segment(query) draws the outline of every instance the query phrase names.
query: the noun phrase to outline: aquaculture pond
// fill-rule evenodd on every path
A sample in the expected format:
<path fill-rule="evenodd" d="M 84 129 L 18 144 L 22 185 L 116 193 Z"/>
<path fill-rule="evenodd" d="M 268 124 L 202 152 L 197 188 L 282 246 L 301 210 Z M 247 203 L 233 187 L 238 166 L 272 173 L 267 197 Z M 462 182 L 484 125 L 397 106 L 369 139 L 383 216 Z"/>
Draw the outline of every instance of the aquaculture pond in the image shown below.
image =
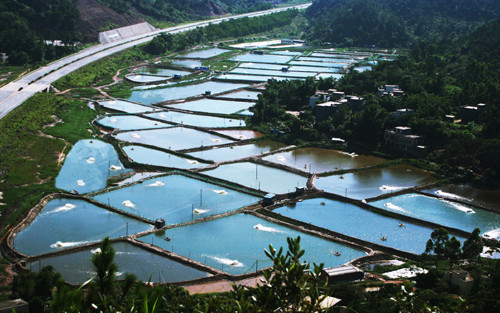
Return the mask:
<path fill-rule="evenodd" d="M 242 140 L 247 139 L 259 138 L 263 136 L 263 134 L 255 131 L 249 130 L 217 130 L 216 132 L 233 138 Z"/>
<path fill-rule="evenodd" d="M 357 73 L 361 73 L 365 71 L 369 71 L 373 69 L 372 68 L 371 66 L 360 66 L 362 67 L 357 67 L 353 68 L 353 70 L 359 72 Z"/>
<path fill-rule="evenodd" d="M 173 77 L 171 76 L 178 75 L 185 76 L 191 74 L 191 73 L 192 72 L 179 69 L 166 68 L 151 66 L 147 66 L 145 67 L 141 67 L 134 70 L 134 73 L 147 75 L 160 76 Z"/>
<path fill-rule="evenodd" d="M 223 49 L 217 48 L 210 48 L 212 49 L 201 50 L 192 52 L 178 56 L 179 57 L 185 58 L 202 59 L 206 59 L 214 57 L 224 53 L 232 51 L 232 50 Z"/>
<path fill-rule="evenodd" d="M 179 66 L 187 68 L 191 68 L 193 69 L 202 65 L 202 62 L 198 60 L 186 60 L 176 59 L 178 60 L 173 60 L 170 64 Z"/>
<path fill-rule="evenodd" d="M 272 223 L 249 214 L 239 214 L 207 222 L 169 229 L 164 234 L 172 240 L 166 241 L 152 235 L 139 238 L 142 242 L 153 243 L 160 247 L 233 275 L 240 275 L 272 266 L 272 262 L 266 257 L 264 250 L 269 248 L 270 243 L 277 249 L 283 246 L 285 252 L 287 248 L 286 237 L 301 237 L 300 244 L 305 253 L 301 260 L 313 263 L 324 263 L 326 267 L 336 266 L 367 254 L 347 246 L 332 242 Z M 340 256 L 334 255 L 335 251 L 341 252 Z"/>
<path fill-rule="evenodd" d="M 372 205 L 383 209 L 410 216 L 442 225 L 459 229 L 469 232 L 471 232 L 476 228 L 480 228 L 482 232 L 490 237 L 494 237 L 500 240 L 500 215 L 492 212 L 475 208 L 462 204 L 448 200 L 444 200 L 419 194 L 415 194 L 411 193 L 369 203 Z"/>
<path fill-rule="evenodd" d="M 303 54 L 302 52 L 294 51 L 288 51 L 284 50 L 286 51 L 274 51 L 269 54 L 281 55 L 296 56 L 298 56 Z"/>
<path fill-rule="evenodd" d="M 310 56 L 312 57 L 329 58 L 337 58 L 343 60 L 351 60 L 354 58 L 358 58 L 357 56 L 353 55 L 334 54 L 317 52 L 313 52 Z"/>
<path fill-rule="evenodd" d="M 333 175 L 325 177 L 317 177 L 314 182 L 315 187 L 324 191 L 341 195 L 356 199 L 365 199 L 400 190 L 406 188 L 413 187 L 437 181 L 429 173 L 409 165 L 397 165 L 388 167 L 371 169 L 340 175 Z"/>
<path fill-rule="evenodd" d="M 268 161 L 293 167 L 304 171 L 313 173 L 328 172 L 345 169 L 353 169 L 376 165 L 385 161 L 384 159 L 372 156 L 351 154 L 335 150 L 316 148 L 302 148 L 286 152 L 282 152 L 264 157 L 263 159 Z"/>
<path fill-rule="evenodd" d="M 385 246 L 417 254 L 421 254 L 425 251 L 426 243 L 430 237 L 433 229 L 406 222 L 401 225 L 401 221 L 395 218 L 387 217 L 361 208 L 355 205 L 323 198 L 318 198 L 314 199 L 308 199 L 298 203 L 273 210 L 275 212 L 288 217 L 353 237 Z M 463 237 L 458 239 L 463 241 Z"/>
<path fill-rule="evenodd" d="M 230 93 L 226 93 L 222 95 L 216 96 L 219 98 L 239 99 L 244 100 L 252 100 L 256 101 L 258 99 L 258 95 L 262 93 L 261 92 L 255 91 L 242 90 L 236 92 Z"/>
<path fill-rule="evenodd" d="M 125 132 L 119 133 L 114 137 L 118 140 L 135 143 L 139 143 L 158 147 L 171 150 L 180 150 L 194 148 L 202 146 L 211 146 L 233 142 L 230 140 L 213 134 L 184 127 L 171 127 L 173 128 L 150 130 L 145 130 Z"/>
<path fill-rule="evenodd" d="M 294 61 L 296 60 L 289 62 L 288 64 L 292 66 L 298 66 L 317 67 L 337 68 L 342 68 L 347 66 L 350 64 L 342 63 L 336 63 L 322 62 L 302 61 Z"/>
<path fill-rule="evenodd" d="M 441 186 L 438 188 L 429 189 L 423 191 L 426 192 L 431 193 L 447 199 L 457 200 L 472 203 L 483 206 L 488 208 L 493 209 L 499 210 L 500 206 L 500 189 L 485 189 L 477 188 L 467 184 L 462 184 L 458 185 L 451 185 Z"/>
<path fill-rule="evenodd" d="M 157 128 L 172 127 L 172 124 L 166 124 L 161 122 L 148 119 L 133 115 L 105 115 L 105 116 L 97 120 L 98 124 L 109 128 L 113 128 L 119 130 L 127 130 L 142 129 Z"/>
<path fill-rule="evenodd" d="M 285 65 L 274 64 L 256 63 L 247 62 L 245 63 L 241 63 L 239 66 L 239 68 L 247 68 L 258 69 L 277 70 L 282 70 L 283 67 L 287 68 L 287 66 Z"/>
<path fill-rule="evenodd" d="M 166 112 L 148 113 L 144 115 L 153 118 L 176 123 L 180 124 L 198 126 L 196 127 L 216 128 L 241 127 L 246 127 L 244 119 L 218 117 L 206 115 L 194 114 L 190 114 L 172 111 L 164 111 Z"/>
<path fill-rule="evenodd" d="M 99 190 L 106 187 L 108 177 L 119 175 L 130 171 L 123 166 L 119 159 L 117 154 L 112 145 L 106 143 L 99 140 L 91 139 L 78 141 L 69 152 L 61 169 L 56 179 L 56 187 L 63 190 L 69 191 L 74 190 L 80 193 L 86 193 Z"/>
<path fill-rule="evenodd" d="M 297 174 L 276 168 L 265 166 L 249 162 L 241 162 L 239 163 L 235 163 L 222 165 L 213 170 L 206 171 L 204 174 L 234 182 L 250 188 L 278 194 L 282 194 L 295 191 L 295 187 L 305 187 L 307 182 L 307 178 Z"/>
<path fill-rule="evenodd" d="M 157 283 L 178 282 L 197 279 L 210 276 L 209 274 L 162 256 L 125 242 L 118 242 L 111 244 L 116 252 L 115 262 L 118 266 L 117 280 L 123 280 L 126 273 L 133 273 L 139 281 Z M 96 248 L 48 258 L 33 262 L 27 264 L 27 268 L 34 271 L 38 271 L 45 266 L 53 266 L 57 272 L 61 274 L 64 280 L 69 283 L 79 285 L 87 281 L 95 275 L 95 271 L 90 259 L 94 253 L 98 251 Z"/>
<path fill-rule="evenodd" d="M 343 77 L 344 76 L 343 74 L 327 73 L 321 73 L 317 75 L 316 78 L 317 79 L 324 78 L 322 79 L 328 78 L 339 79 Z"/>
<path fill-rule="evenodd" d="M 318 73 L 320 72 L 339 73 L 343 70 L 341 68 L 333 67 L 328 68 L 328 67 L 307 66 L 292 66 L 287 70 L 291 71 L 308 72 Z"/>
<path fill-rule="evenodd" d="M 229 146 L 231 147 L 216 148 L 195 152 L 188 154 L 194 157 L 217 162 L 239 159 L 266 153 L 286 146 L 282 143 L 269 140 L 262 140 L 256 142 L 252 144 Z"/>
<path fill-rule="evenodd" d="M 102 108 L 128 113 L 137 113 L 150 111 L 153 109 L 149 106 L 146 106 L 139 104 L 123 100 L 110 100 L 106 101 L 100 101 L 99 104 Z"/>
<path fill-rule="evenodd" d="M 286 71 L 276 70 L 254 69 L 241 68 L 238 68 L 231 70 L 230 73 L 237 74 L 245 74 L 266 76 L 277 76 L 290 77 L 303 78 L 311 76 L 314 76 L 314 73 L 304 72 L 296 72 Z"/>
<path fill-rule="evenodd" d="M 220 80 L 237 81 L 259 82 L 266 82 L 271 79 L 278 80 L 276 81 L 291 80 L 295 80 L 302 79 L 304 78 L 293 77 L 273 76 L 255 75 L 233 74 L 226 74 L 224 73 L 220 75 L 216 77 L 216 78 Z"/>
<path fill-rule="evenodd" d="M 254 102 L 233 101 L 225 100 L 203 98 L 203 99 L 175 104 L 167 106 L 169 107 L 197 112 L 211 113 L 220 114 L 238 114 L 244 112 L 254 105 Z"/>
<path fill-rule="evenodd" d="M 195 160 L 190 159 L 181 157 L 176 155 L 161 151 L 140 146 L 135 145 L 131 145 L 123 148 L 123 150 L 130 159 L 135 162 L 143 164 L 173 168 L 186 169 L 201 167 L 208 165 Z"/>
<path fill-rule="evenodd" d="M 219 93 L 248 86 L 248 84 L 208 81 L 199 84 L 177 87 L 172 87 L 157 89 L 134 90 L 128 100 L 142 103 L 148 105 L 170 100 L 181 99 L 203 94 L 207 91 L 209 91 L 213 94 Z"/>
<path fill-rule="evenodd" d="M 68 199 L 63 198 L 50 201 L 32 223 L 18 233 L 14 238 L 13 246 L 15 250 L 23 254 L 30 255 L 36 255 L 43 254 L 65 248 L 89 243 L 99 241 L 106 237 L 115 238 L 144 231 L 152 228 L 151 225 L 111 212 L 82 200 Z"/>
<path fill-rule="evenodd" d="M 345 59 L 341 58 L 326 58 L 312 57 L 302 56 L 304 57 L 300 57 L 296 60 L 300 61 L 315 62 L 335 63 L 345 63 L 345 65 L 355 62 L 354 60 Z"/>
<path fill-rule="evenodd" d="M 160 218 L 164 219 L 168 225 L 181 223 L 237 209 L 257 202 L 260 198 L 255 196 L 203 181 L 177 174 L 160 177 L 156 177 L 137 184 L 114 190 L 94 196 L 94 199 L 130 213 L 153 220 Z"/>
<path fill-rule="evenodd" d="M 153 83 L 166 81 L 168 77 L 165 77 L 148 75 L 130 74 L 132 75 L 127 75 L 126 78 L 127 79 L 135 83 Z"/>
<path fill-rule="evenodd" d="M 242 62 L 266 63 L 268 63 L 272 64 L 273 63 L 284 64 L 288 62 L 294 58 L 293 56 L 273 55 L 266 54 L 262 55 L 252 54 L 253 53 L 249 53 L 242 55 L 231 58 L 230 60 Z"/>

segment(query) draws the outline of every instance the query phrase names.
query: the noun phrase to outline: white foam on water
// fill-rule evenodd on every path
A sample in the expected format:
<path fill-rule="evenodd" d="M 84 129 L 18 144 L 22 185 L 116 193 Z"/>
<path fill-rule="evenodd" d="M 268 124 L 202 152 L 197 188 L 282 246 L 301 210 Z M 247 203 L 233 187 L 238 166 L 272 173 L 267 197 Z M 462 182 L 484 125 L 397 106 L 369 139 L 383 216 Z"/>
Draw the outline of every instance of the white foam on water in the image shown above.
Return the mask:
<path fill-rule="evenodd" d="M 500 228 L 499 228 L 487 232 L 483 234 L 483 237 L 487 238 L 500 239 Z"/>
<path fill-rule="evenodd" d="M 396 211 L 404 212 L 405 213 L 409 213 L 401 207 L 398 206 L 392 203 L 388 202 L 383 205 L 389 209 Z"/>
<path fill-rule="evenodd" d="M 160 113 L 159 116 L 162 118 L 167 118 L 167 117 L 164 113 Z"/>
<path fill-rule="evenodd" d="M 283 233 L 283 231 L 277 229 L 272 227 L 264 226 L 261 224 L 257 224 L 253 226 L 253 228 L 258 230 L 267 232 L 276 233 Z"/>
<path fill-rule="evenodd" d="M 275 158 L 279 161 L 282 162 L 286 162 L 286 158 L 284 156 L 280 155 L 279 155 Z"/>
<path fill-rule="evenodd" d="M 196 214 L 202 214 L 207 212 L 211 210 L 205 209 L 199 209 L 197 208 L 193 210 L 193 213 Z"/>
<path fill-rule="evenodd" d="M 102 252 L 100 248 L 95 248 L 97 249 L 92 249 L 91 252 L 93 254 L 98 254 Z"/>
<path fill-rule="evenodd" d="M 234 267 L 242 267 L 245 265 L 237 260 L 233 260 L 228 258 L 224 258 L 215 256 L 207 255 L 201 255 L 211 259 L 221 264 L 228 265 Z"/>
<path fill-rule="evenodd" d="M 455 199 L 462 200 L 467 200 L 467 199 L 458 195 L 452 193 L 448 193 L 441 190 L 437 190 L 436 192 L 435 190 L 435 194 L 439 195 L 443 197 Z"/>
<path fill-rule="evenodd" d="M 238 135 L 237 137 L 240 139 L 247 139 L 245 135 Z"/>
<path fill-rule="evenodd" d="M 122 169 L 122 167 L 118 165 L 111 165 L 110 168 L 111 171 L 117 171 Z"/>
<path fill-rule="evenodd" d="M 194 165 L 199 164 L 199 162 L 195 160 L 192 160 L 186 159 L 187 162 Z"/>
<path fill-rule="evenodd" d="M 122 205 L 126 206 L 124 207 L 134 208 L 136 207 L 134 203 L 129 200 L 126 200 L 122 202 Z"/>
<path fill-rule="evenodd" d="M 111 124 L 112 123 L 116 123 L 117 121 L 117 119 L 113 117 L 111 118 L 110 119 Z"/>
<path fill-rule="evenodd" d="M 57 213 L 66 212 L 71 210 L 75 208 L 76 207 L 75 205 L 70 203 L 66 203 L 65 205 L 57 208 L 53 210 L 46 213 L 44 214 L 48 214 Z"/>
<path fill-rule="evenodd" d="M 213 142 L 217 142 L 218 143 L 222 142 L 222 140 L 217 138 L 211 138 L 209 139 Z"/>
<path fill-rule="evenodd" d="M 95 162 L 95 158 L 94 157 L 90 157 L 85 161 L 89 164 L 94 164 Z"/>
<path fill-rule="evenodd" d="M 156 181 L 156 182 L 150 184 L 147 186 L 158 187 L 163 186 L 166 184 L 160 181 Z"/>
<path fill-rule="evenodd" d="M 132 133 L 131 136 L 132 137 L 138 139 L 142 137 L 140 135 L 136 133 Z"/>
<path fill-rule="evenodd" d="M 428 270 L 422 268 L 416 267 L 412 267 L 408 268 L 404 268 L 389 272 L 384 273 L 382 274 L 392 279 L 401 278 L 410 278 L 415 277 L 419 274 L 424 274 L 428 273 Z"/>
<path fill-rule="evenodd" d="M 63 248 L 76 246 L 85 244 L 89 243 L 89 241 L 73 242 L 64 242 L 58 241 L 55 243 L 50 245 L 51 248 Z"/>
<path fill-rule="evenodd" d="M 342 154 L 347 155 L 352 157 L 356 157 L 359 155 L 353 152 L 352 153 L 346 152 L 341 152 Z"/>
<path fill-rule="evenodd" d="M 228 194 L 228 192 L 224 190 L 211 190 L 214 192 L 220 195 L 224 195 Z"/>
<path fill-rule="evenodd" d="M 406 187 L 398 186 L 382 185 L 382 186 L 378 188 L 383 191 L 395 191 L 400 190 L 405 188 Z"/>
<path fill-rule="evenodd" d="M 80 186 L 85 186 L 85 182 L 83 180 L 79 179 L 78 181 L 77 179 L 77 185 Z"/>
<path fill-rule="evenodd" d="M 473 209 L 467 207 L 460 204 L 455 203 L 450 201 L 445 201 L 447 200 L 443 201 L 447 203 L 450 205 L 454 208 L 465 213 L 473 214 L 476 213 Z"/>

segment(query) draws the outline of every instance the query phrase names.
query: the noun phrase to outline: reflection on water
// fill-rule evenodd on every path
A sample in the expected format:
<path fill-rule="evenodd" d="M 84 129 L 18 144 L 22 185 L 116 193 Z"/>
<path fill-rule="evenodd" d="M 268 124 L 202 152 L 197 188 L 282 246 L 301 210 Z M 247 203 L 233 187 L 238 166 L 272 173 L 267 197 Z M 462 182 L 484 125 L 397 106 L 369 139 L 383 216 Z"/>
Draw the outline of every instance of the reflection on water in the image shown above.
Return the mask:
<path fill-rule="evenodd" d="M 139 281 L 146 282 L 150 281 L 155 283 L 176 282 L 196 279 L 210 276 L 208 274 L 156 254 L 147 251 L 128 243 L 119 242 L 112 245 L 116 252 L 115 262 L 117 263 L 119 270 L 118 280 L 124 279 L 124 273 L 133 273 Z M 65 281 L 71 284 L 82 284 L 94 275 L 94 269 L 90 260 L 92 253 L 89 249 L 74 253 L 45 259 L 27 264 L 27 268 L 34 271 L 38 271 L 45 266 L 52 265 L 58 273 L 60 273 Z"/>
<path fill-rule="evenodd" d="M 173 125 L 163 123 L 140 117 L 133 115 L 106 115 L 106 116 L 98 120 L 97 123 L 103 126 L 120 130 L 128 130 L 139 129 L 156 128 L 170 127 Z"/>
<path fill-rule="evenodd" d="M 269 243 L 277 249 L 283 245 L 286 252 L 286 238 L 301 236 L 301 248 L 306 249 L 302 260 L 309 262 L 324 263 L 326 267 L 335 266 L 342 264 L 350 260 L 363 256 L 364 252 L 358 250 L 309 235 L 269 222 L 247 214 L 238 214 L 232 216 L 211 221 L 167 230 L 166 234 L 172 241 L 159 240 L 153 235 L 139 238 L 142 242 L 153 243 L 161 247 L 231 274 L 236 275 L 252 272 L 258 269 L 269 267 L 273 264 L 265 255 L 264 249 L 269 249 Z M 341 256 L 334 256 L 335 251 L 341 252 Z"/>
<path fill-rule="evenodd" d="M 187 169 L 205 166 L 208 164 L 198 162 L 198 161 L 181 157 L 176 155 L 157 150 L 135 145 L 131 145 L 123 148 L 128 157 L 132 159 L 134 162 L 156 166 L 168 167 L 173 168 Z"/>
<path fill-rule="evenodd" d="M 281 143 L 269 140 L 262 140 L 264 141 L 259 141 L 253 144 L 243 145 L 221 148 L 216 148 L 197 152 L 189 153 L 191 156 L 207 160 L 211 160 L 217 162 L 230 160 L 234 160 L 261 154 L 284 147 L 285 145 Z"/>
<path fill-rule="evenodd" d="M 233 101 L 203 98 L 199 100 L 170 105 L 169 107 L 186 110 L 197 112 L 211 113 L 222 114 L 237 114 L 243 111 L 247 110 L 255 104 L 254 102 Z"/>

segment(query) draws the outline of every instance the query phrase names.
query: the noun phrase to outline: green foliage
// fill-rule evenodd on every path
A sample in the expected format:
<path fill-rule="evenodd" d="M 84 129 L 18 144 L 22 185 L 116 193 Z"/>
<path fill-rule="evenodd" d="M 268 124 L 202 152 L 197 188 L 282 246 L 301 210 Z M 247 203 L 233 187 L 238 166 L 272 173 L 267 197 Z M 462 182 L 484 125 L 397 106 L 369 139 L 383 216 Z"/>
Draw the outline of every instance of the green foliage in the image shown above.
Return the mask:
<path fill-rule="evenodd" d="M 330 42 L 344 46 L 369 46 L 373 45 L 383 47 L 408 47 L 420 41 L 438 41 L 444 39 L 456 39 L 471 32 L 475 28 L 484 23 L 500 17 L 500 4 L 493 0 L 470 1 L 452 0 L 448 1 L 432 0 L 409 1 L 405 0 L 394 1 L 390 0 L 315 0 L 307 10 L 306 15 L 310 22 L 310 27 L 306 34 L 307 40 L 318 43 Z"/>
<path fill-rule="evenodd" d="M 191 46 L 198 44 L 206 44 L 218 40 L 231 37 L 239 37 L 263 32 L 289 24 L 294 17 L 298 15 L 298 10 L 288 10 L 283 12 L 251 18 L 244 18 L 227 21 L 217 24 L 210 24 L 209 26 L 178 34 L 167 34 L 163 33 L 156 37 L 145 46 L 144 50 L 148 53 L 155 55 L 165 54 L 168 52 L 182 51 Z"/>
<path fill-rule="evenodd" d="M 482 253 L 484 245 L 483 241 L 480 235 L 480 229 L 476 228 L 471 234 L 468 239 L 464 242 L 462 249 L 462 257 L 469 260 L 473 261 L 481 259 L 480 258 L 480 254 Z"/>
<path fill-rule="evenodd" d="M 56 47 L 52 45 L 45 45 L 43 40 L 61 40 L 65 43 L 71 43 L 77 39 L 77 34 L 76 29 L 79 18 L 78 11 L 73 1 L 69 0 L 54 0 L 40 1 L 18 0 L 4 0 L 0 5 L 0 51 L 9 54 L 9 63 L 17 65 L 21 65 L 55 59 L 74 50 L 73 46 L 63 47 Z"/>

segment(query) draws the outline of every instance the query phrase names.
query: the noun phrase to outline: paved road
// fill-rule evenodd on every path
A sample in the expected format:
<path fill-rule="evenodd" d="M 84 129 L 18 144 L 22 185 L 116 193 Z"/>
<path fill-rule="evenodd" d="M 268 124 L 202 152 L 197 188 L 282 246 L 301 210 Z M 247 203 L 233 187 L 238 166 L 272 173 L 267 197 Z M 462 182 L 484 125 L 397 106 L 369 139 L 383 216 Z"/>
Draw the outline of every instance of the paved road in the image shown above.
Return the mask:
<path fill-rule="evenodd" d="M 0 89 L 0 119 L 36 93 L 46 89 L 54 82 L 60 78 L 94 61 L 139 44 L 145 43 L 151 40 L 157 35 L 161 33 L 168 33 L 173 34 L 207 26 L 212 23 L 219 23 L 226 20 L 245 17 L 254 17 L 287 10 L 291 8 L 303 9 L 308 7 L 311 3 L 284 8 L 280 8 L 231 16 L 172 27 L 152 32 L 147 34 L 110 43 L 96 45 L 85 49 L 79 52 L 56 61 L 48 65 L 31 72 L 17 80 L 6 85 Z"/>

